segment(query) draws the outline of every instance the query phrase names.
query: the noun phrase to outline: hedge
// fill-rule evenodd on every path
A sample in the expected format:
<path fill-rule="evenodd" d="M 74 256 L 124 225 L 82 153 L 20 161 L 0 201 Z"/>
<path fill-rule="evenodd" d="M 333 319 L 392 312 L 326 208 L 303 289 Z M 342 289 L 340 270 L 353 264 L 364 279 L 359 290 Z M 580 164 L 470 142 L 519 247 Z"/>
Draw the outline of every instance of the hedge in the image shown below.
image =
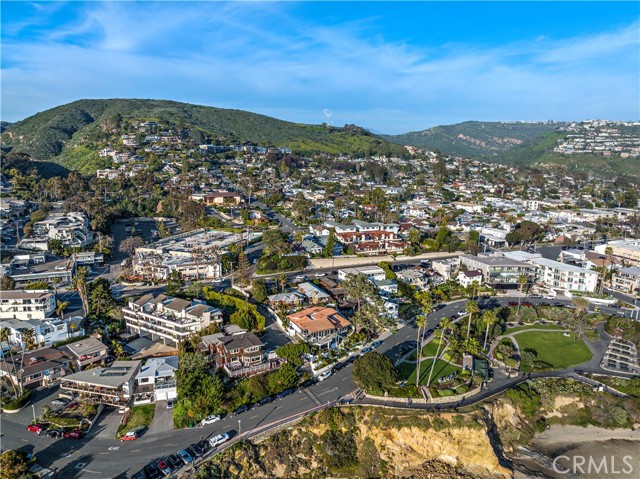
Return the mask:
<path fill-rule="evenodd" d="M 215 306 L 225 309 L 228 313 L 232 313 L 238 310 L 247 309 L 255 319 L 257 324 L 256 329 L 260 330 L 264 329 L 266 322 L 265 317 L 260 313 L 258 311 L 256 306 L 247 302 L 243 299 L 238 298 L 222 293 L 214 291 L 207 287 L 203 288 L 203 296 L 209 301 L 215 304 Z"/>
<path fill-rule="evenodd" d="M 31 391 L 27 389 L 22 396 L 8 400 L 5 400 L 5 398 L 2 398 L 2 405 L 3 409 L 8 410 L 16 410 L 21 408 L 25 406 L 29 401 L 31 397 Z"/>

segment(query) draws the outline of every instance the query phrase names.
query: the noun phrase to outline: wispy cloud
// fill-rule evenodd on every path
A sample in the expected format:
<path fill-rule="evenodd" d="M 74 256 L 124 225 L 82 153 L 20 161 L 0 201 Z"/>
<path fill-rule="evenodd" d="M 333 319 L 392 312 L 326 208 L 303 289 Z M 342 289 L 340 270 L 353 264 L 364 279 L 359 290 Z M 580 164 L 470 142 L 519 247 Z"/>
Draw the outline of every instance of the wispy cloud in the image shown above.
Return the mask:
<path fill-rule="evenodd" d="M 405 39 L 386 40 L 375 31 L 383 17 L 323 25 L 301 15 L 288 4 L 107 2 L 83 4 L 69 20 L 49 29 L 37 29 L 33 35 L 23 35 L 28 26 L 7 25 L 11 32 L 2 39 L 2 119 L 16 120 L 43 109 L 80 98 L 131 97 L 162 98 L 257 111 L 293 121 L 311 122 L 356 123 L 382 131 L 398 132 L 469 119 L 501 120 L 522 119 L 580 119 L 590 117 L 639 118 L 639 22 L 613 29 L 556 41 L 548 35 L 538 35 L 501 45 L 480 45 L 467 42 L 427 45 Z M 47 13 L 37 23 L 44 24 Z"/>

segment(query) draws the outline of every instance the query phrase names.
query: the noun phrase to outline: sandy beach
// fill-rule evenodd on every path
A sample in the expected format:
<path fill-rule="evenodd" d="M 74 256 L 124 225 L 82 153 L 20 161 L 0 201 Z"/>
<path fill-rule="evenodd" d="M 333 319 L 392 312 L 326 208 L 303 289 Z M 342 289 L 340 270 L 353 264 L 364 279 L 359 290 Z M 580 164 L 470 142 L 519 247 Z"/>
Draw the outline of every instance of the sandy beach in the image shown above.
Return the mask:
<path fill-rule="evenodd" d="M 529 452 L 521 451 L 513 456 L 514 464 L 520 466 L 514 475 L 514 479 L 537 478 L 558 478 L 596 479 L 615 478 L 627 479 L 640 477 L 640 432 L 627 429 L 605 429 L 596 427 L 562 426 L 553 426 L 548 430 L 537 435 L 529 448 Z"/>

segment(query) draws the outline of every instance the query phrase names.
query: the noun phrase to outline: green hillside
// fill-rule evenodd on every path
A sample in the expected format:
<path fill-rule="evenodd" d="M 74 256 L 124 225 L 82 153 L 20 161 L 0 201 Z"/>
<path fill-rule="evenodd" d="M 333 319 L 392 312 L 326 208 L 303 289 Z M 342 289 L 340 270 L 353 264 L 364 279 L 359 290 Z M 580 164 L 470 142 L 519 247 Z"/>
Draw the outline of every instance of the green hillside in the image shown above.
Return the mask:
<path fill-rule="evenodd" d="M 111 99 L 107 100 L 80 100 L 39 113 L 19 122 L 9 125 L 2 135 L 3 146 L 17 153 L 26 153 L 36 160 L 50 160 L 72 169 L 90 173 L 109 163 L 97 155 L 97 145 L 105 143 L 110 137 L 115 138 L 130 121 L 156 121 L 161 124 L 179 128 L 198 130 L 211 137 L 236 142 L 252 142 L 264 146 L 290 147 L 301 154 L 317 153 L 345 153 L 354 155 L 387 154 L 401 155 L 405 152 L 401 146 L 376 137 L 364 129 L 351 125 L 340 128 L 323 125 L 309 125 L 292 123 L 245 111 L 209 107 L 164 100 Z"/>
<path fill-rule="evenodd" d="M 457 124 L 434 127 L 426 130 L 406 133 L 399 135 L 383 135 L 384 138 L 397 143 L 432 150 L 438 150 L 451 155 L 480 159 L 491 159 L 522 143 L 534 140 L 554 131 L 557 127 L 558 123 L 517 123 L 469 121 Z"/>

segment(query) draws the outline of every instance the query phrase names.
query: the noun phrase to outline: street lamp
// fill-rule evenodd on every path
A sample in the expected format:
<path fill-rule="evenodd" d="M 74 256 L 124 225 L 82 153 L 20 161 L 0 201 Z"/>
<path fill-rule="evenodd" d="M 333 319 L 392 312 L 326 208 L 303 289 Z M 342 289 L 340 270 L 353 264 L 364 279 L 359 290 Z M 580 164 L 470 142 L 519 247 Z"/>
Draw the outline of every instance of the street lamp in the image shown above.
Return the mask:
<path fill-rule="evenodd" d="M 240 436 L 241 432 L 241 421 L 239 418 L 238 423 L 238 433 Z"/>

